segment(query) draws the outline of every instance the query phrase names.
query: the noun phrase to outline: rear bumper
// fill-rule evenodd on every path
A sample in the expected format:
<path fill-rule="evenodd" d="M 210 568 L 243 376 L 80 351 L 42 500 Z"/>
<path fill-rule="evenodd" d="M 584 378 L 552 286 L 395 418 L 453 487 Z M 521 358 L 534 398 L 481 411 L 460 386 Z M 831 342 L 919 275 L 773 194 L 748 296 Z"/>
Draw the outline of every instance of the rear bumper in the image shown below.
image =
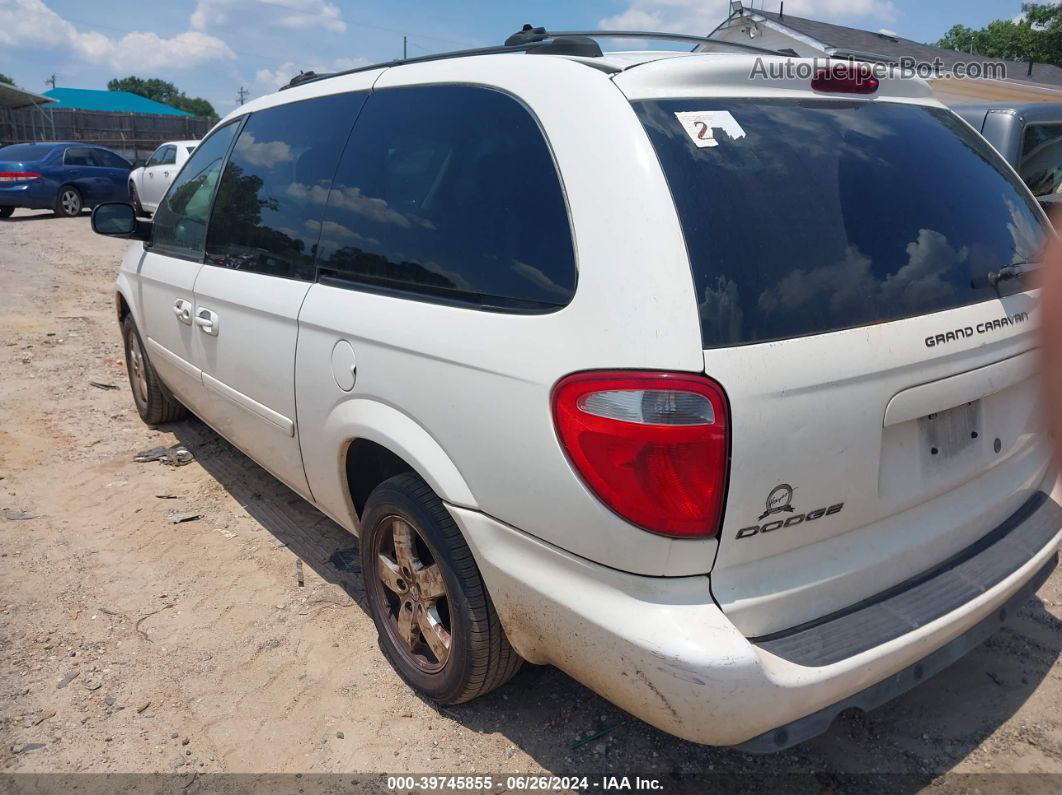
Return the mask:
<path fill-rule="evenodd" d="M 840 711 L 852 707 L 873 708 L 954 661 L 999 626 L 1001 610 L 1011 614 L 1053 569 L 1062 523 L 1062 506 L 1044 496 L 1049 515 L 1035 513 L 1053 526 L 1037 549 L 1027 552 L 1012 570 L 953 609 L 898 636 L 891 637 L 838 660 L 822 664 L 803 664 L 784 658 L 742 635 L 711 599 L 708 577 L 652 578 L 618 572 L 568 554 L 475 511 L 449 507 L 470 544 L 508 636 L 520 655 L 535 663 L 551 663 L 622 708 L 662 730 L 691 741 L 715 745 L 742 745 L 751 751 L 773 751 L 820 734 Z M 1001 551 L 994 543 L 968 557 L 986 563 Z"/>
<path fill-rule="evenodd" d="M 29 208 L 34 209 L 47 208 L 54 204 L 54 195 L 49 204 L 47 192 L 40 185 L 32 184 L 16 184 L 14 185 L 0 185 L 0 206 Z"/>
<path fill-rule="evenodd" d="M 753 753 L 768 753 L 789 747 L 824 733 L 841 712 L 853 708 L 869 711 L 901 695 L 955 662 L 987 639 L 1030 599 L 1056 568 L 1059 558 L 1057 553 L 999 608 L 969 630 L 921 660 L 878 683 L 802 718 L 764 733 L 741 744 L 739 749 Z"/>

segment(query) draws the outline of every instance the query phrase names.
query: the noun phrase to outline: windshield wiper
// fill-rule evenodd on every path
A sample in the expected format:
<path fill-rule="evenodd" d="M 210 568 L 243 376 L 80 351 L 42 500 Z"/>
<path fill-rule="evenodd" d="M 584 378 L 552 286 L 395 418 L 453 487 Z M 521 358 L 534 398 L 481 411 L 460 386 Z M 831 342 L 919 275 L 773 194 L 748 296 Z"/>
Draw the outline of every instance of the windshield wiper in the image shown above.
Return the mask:
<path fill-rule="evenodd" d="M 1011 263 L 1002 267 L 997 271 L 989 271 L 985 276 L 972 279 L 970 283 L 973 289 L 989 286 L 997 289 L 1000 282 L 1023 277 L 1039 269 L 1039 264 L 1026 260 Z"/>

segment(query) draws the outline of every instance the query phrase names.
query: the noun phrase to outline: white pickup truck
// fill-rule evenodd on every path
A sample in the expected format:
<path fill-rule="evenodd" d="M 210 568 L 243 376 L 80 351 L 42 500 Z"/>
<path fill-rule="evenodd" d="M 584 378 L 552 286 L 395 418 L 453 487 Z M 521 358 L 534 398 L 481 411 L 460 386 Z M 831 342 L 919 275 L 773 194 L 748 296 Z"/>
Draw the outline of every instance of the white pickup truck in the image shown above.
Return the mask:
<path fill-rule="evenodd" d="M 135 169 L 129 173 L 129 198 L 139 214 L 153 213 L 178 172 L 198 144 L 195 140 L 165 142 L 160 145 L 152 154 L 144 166 Z"/>

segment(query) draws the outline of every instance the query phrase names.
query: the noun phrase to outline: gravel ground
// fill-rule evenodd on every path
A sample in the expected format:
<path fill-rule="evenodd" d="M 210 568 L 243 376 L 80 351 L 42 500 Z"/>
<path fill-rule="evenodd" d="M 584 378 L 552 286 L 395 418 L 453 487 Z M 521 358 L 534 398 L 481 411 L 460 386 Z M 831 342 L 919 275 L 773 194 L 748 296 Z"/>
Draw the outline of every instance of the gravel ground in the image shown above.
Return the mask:
<path fill-rule="evenodd" d="M 873 714 L 842 720 L 821 738 L 772 757 L 756 757 L 679 741 L 627 715 L 553 668 L 527 665 L 510 685 L 471 704 L 440 709 L 413 696 L 383 660 L 365 604 L 354 539 L 194 419 L 151 430 L 140 423 L 129 396 L 110 290 L 125 243 L 92 235 L 87 216 L 70 220 L 22 211 L 0 225 L 0 510 L 0 772 L 479 773 L 638 774 L 680 783 L 687 774 L 712 774 L 714 782 L 737 786 L 747 774 L 813 773 L 811 791 L 833 790 L 850 775 L 894 789 L 966 790 L 971 779 L 943 774 L 1062 773 L 1062 668 L 1062 578 L 1057 572 L 1010 625 L 950 669 Z M 182 468 L 131 460 L 140 449 L 182 443 L 196 456 Z M 996 785 L 1029 790 L 1044 778 L 986 778 L 982 790 Z M 604 735 L 573 749 L 573 743 L 604 728 Z M 177 514 L 199 516 L 176 524 Z"/>

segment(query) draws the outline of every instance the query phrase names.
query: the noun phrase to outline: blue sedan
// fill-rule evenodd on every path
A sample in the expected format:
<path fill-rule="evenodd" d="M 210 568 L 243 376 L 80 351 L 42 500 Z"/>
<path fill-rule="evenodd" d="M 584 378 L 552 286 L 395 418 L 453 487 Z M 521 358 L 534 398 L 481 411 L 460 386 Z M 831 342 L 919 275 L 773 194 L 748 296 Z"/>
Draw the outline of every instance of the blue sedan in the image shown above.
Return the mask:
<path fill-rule="evenodd" d="M 0 147 L 0 218 L 10 217 L 15 208 L 50 209 L 60 216 L 71 217 L 79 215 L 83 209 L 108 201 L 128 201 L 128 176 L 132 166 L 125 158 L 103 147 L 82 143 L 40 142 L 17 144 Z"/>

